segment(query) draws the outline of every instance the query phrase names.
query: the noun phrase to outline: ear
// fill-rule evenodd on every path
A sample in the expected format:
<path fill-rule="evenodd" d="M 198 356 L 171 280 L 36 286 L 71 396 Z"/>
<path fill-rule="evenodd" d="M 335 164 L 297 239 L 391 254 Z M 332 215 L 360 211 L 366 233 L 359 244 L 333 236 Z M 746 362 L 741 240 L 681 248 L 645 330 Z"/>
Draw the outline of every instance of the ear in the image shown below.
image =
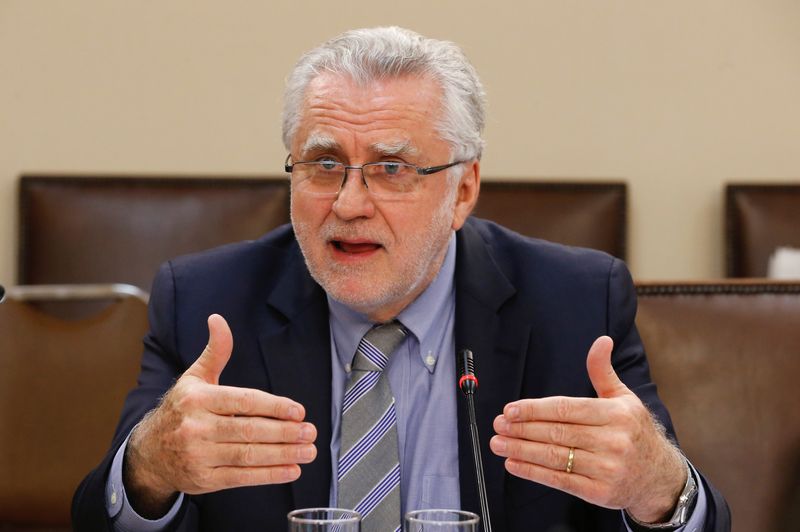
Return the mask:
<path fill-rule="evenodd" d="M 480 163 L 476 158 L 469 166 L 462 176 L 458 185 L 452 228 L 456 230 L 461 228 L 477 202 L 480 186 Z"/>

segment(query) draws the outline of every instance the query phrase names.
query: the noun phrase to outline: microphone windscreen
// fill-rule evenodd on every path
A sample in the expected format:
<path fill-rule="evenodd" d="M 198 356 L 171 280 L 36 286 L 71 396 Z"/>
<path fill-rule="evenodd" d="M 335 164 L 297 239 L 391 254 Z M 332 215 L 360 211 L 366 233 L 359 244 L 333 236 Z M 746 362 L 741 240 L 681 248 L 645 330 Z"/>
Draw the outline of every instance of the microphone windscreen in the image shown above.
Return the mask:
<path fill-rule="evenodd" d="M 458 366 L 459 376 L 474 375 L 474 366 L 473 353 L 468 349 L 464 349 L 459 352 L 458 361 Z"/>
<path fill-rule="evenodd" d="M 457 361 L 458 369 L 460 377 L 458 385 L 462 392 L 466 394 L 471 394 L 477 389 L 478 383 L 474 370 L 474 366 L 473 353 L 468 349 L 463 349 L 458 354 Z"/>

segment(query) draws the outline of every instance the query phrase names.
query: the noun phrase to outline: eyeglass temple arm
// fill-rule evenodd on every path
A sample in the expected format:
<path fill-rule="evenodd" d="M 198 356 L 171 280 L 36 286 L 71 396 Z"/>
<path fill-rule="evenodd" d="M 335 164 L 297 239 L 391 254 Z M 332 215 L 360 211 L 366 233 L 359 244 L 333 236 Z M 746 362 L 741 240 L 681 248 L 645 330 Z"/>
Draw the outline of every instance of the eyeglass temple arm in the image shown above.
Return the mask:
<path fill-rule="evenodd" d="M 441 171 L 462 163 L 466 161 L 455 161 L 450 163 L 442 165 L 430 167 L 422 168 L 417 168 L 418 174 L 423 175 L 428 175 L 439 172 Z"/>

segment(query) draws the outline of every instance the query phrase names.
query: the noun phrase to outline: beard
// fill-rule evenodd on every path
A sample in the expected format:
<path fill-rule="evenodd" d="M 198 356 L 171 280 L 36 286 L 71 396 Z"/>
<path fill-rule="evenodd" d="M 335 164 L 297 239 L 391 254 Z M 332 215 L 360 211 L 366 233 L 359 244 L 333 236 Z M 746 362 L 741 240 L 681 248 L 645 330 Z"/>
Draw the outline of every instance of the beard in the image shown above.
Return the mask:
<path fill-rule="evenodd" d="M 343 221 L 333 217 L 316 230 L 297 218 L 293 208 L 291 214 L 293 227 L 307 266 L 312 277 L 330 297 L 359 312 L 369 315 L 397 304 L 414 295 L 405 305 L 410 304 L 433 280 L 441 267 L 451 233 L 457 191 L 457 187 L 453 186 L 420 232 L 404 233 L 388 249 L 384 247 L 381 251 L 390 254 L 390 271 L 382 275 L 371 261 L 360 264 L 345 264 L 327 259 L 325 249 L 332 240 L 364 239 L 383 245 L 392 240 L 388 226 L 377 227 L 368 220 Z"/>

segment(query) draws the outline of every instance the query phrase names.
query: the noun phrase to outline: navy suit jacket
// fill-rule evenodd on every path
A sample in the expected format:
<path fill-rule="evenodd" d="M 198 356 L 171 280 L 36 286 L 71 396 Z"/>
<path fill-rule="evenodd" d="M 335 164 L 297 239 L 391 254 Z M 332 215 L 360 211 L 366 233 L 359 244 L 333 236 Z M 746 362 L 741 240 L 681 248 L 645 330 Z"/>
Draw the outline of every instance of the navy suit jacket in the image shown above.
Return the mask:
<path fill-rule="evenodd" d="M 255 241 L 234 244 L 174 260 L 162 266 L 154 282 L 150 306 L 150 331 L 146 337 L 139 384 L 127 397 L 113 445 L 103 462 L 80 484 L 73 502 L 73 523 L 76 530 L 109 530 L 104 494 L 105 484 L 112 458 L 132 428 L 204 349 L 207 339 L 206 316 L 216 312 L 228 319 L 234 338 L 234 353 L 221 378 L 221 384 L 261 389 L 296 400 L 305 406 L 308 420 L 316 426 L 318 455 L 313 463 L 303 466 L 301 478 L 290 484 L 231 489 L 200 496 L 187 496 L 175 527 L 182 530 L 286 530 L 286 513 L 293 509 L 328 505 L 332 461 L 328 449 L 331 438 L 331 363 L 327 300 L 322 289 L 309 275 L 290 226 L 284 226 Z M 614 339 L 613 365 L 624 382 L 641 398 L 674 436 L 668 413 L 658 397 L 635 325 L 636 297 L 630 276 L 623 262 L 596 251 L 568 247 L 523 237 L 492 223 L 471 218 L 457 234 L 455 332 L 457 349 L 472 349 L 481 386 L 475 398 L 492 524 L 495 531 L 624 531 L 620 511 L 599 508 L 562 492 L 506 474 L 502 460 L 489 450 L 493 419 L 509 401 L 554 395 L 595 396 L 584 362 L 591 343 L 604 333 Z M 459 453 L 462 508 L 480 511 L 464 401 L 459 400 Z M 703 478 L 709 497 L 707 530 L 730 530 L 729 512 L 723 497 Z"/>

